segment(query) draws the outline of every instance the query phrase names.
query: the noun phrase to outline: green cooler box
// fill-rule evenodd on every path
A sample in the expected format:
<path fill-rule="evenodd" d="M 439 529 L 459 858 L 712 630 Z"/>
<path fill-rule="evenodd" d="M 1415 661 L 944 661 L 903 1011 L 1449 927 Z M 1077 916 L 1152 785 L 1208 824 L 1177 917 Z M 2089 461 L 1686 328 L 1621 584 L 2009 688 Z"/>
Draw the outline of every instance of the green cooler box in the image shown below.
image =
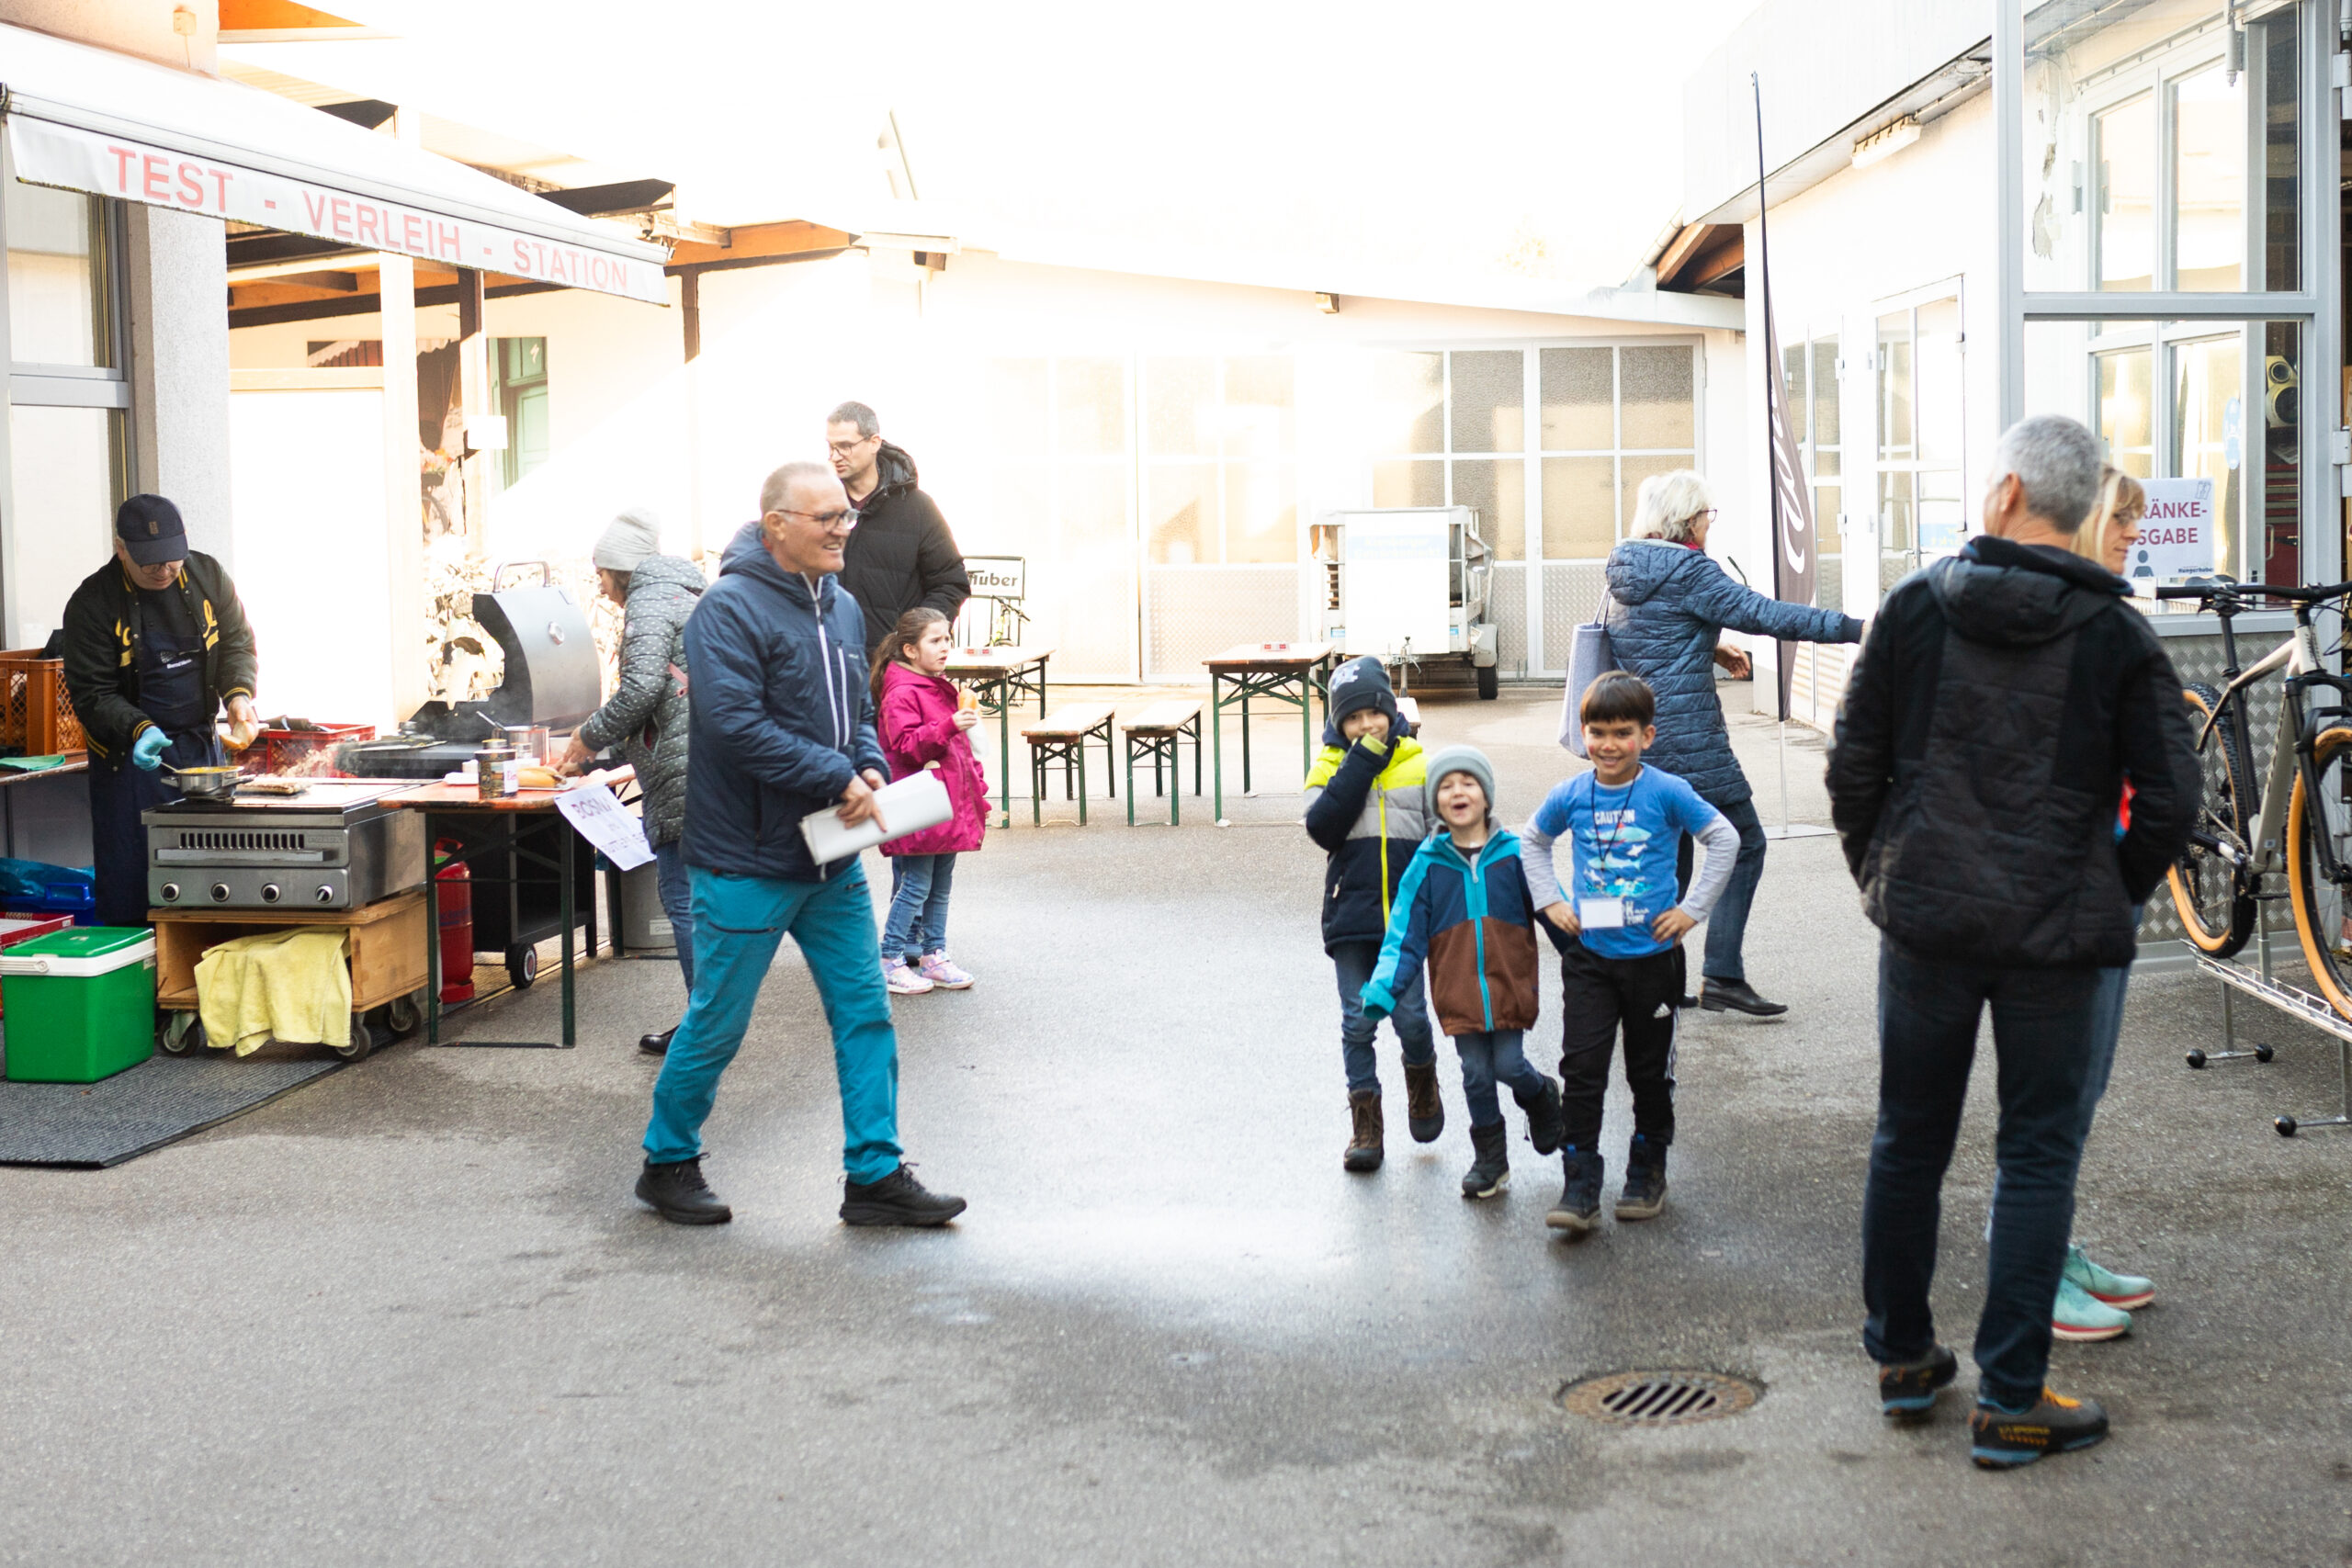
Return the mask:
<path fill-rule="evenodd" d="M 32 939 L 0 951 L 0 1006 L 5 1006 L 6 1079 L 17 1081 L 87 1083 L 103 1079 L 148 1059 L 154 1048 L 156 963 L 154 933 L 146 928 L 81 927 Z"/>

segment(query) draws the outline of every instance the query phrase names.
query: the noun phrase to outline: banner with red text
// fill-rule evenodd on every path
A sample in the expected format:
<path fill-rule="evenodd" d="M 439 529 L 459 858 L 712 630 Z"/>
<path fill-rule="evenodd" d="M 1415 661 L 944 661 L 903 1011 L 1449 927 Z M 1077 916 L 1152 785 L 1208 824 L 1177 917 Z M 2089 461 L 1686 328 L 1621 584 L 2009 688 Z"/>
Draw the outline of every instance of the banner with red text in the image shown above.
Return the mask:
<path fill-rule="evenodd" d="M 343 191 L 325 186 L 51 122 L 10 114 L 6 123 L 17 177 L 26 181 L 334 241 L 365 250 L 402 254 L 446 267 L 469 268 L 665 305 L 668 292 L 662 263 L 618 248 L 638 243 L 616 237 L 616 249 L 552 239 L 481 221 Z"/>

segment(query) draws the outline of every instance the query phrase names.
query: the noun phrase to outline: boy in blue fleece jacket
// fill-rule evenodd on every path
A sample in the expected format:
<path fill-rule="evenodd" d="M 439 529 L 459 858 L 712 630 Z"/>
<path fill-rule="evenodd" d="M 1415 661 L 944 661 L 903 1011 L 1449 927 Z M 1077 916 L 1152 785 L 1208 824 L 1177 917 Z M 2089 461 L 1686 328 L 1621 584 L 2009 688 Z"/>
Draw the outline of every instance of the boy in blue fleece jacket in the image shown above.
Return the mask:
<path fill-rule="evenodd" d="M 1445 748 L 1428 761 L 1426 787 L 1430 809 L 1444 826 L 1418 850 L 1400 885 L 1374 975 L 1363 989 L 1363 1009 L 1374 1019 L 1390 1012 L 1427 961 L 1429 998 L 1460 1057 L 1476 1158 L 1462 1180 L 1464 1197 L 1482 1200 L 1509 1186 L 1506 1127 L 1496 1089 L 1507 1083 L 1529 1119 L 1530 1138 L 1540 1155 L 1558 1146 L 1561 1129 L 1559 1089 L 1524 1060 L 1521 1036 L 1537 1018 L 1540 972 L 1532 901 L 1521 868 L 1518 840 L 1495 819 L 1493 772 L 1487 758 L 1473 748 Z"/>

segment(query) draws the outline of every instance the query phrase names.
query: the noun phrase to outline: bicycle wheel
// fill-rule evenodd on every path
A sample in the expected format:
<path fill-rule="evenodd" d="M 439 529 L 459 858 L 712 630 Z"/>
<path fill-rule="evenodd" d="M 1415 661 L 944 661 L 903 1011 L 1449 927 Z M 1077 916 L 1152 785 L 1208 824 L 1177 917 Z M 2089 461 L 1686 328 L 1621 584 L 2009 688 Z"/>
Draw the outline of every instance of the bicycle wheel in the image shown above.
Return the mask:
<path fill-rule="evenodd" d="M 2169 868 L 2168 878 L 2176 908 L 2188 940 L 2201 951 L 2225 959 L 2241 950 L 2253 933 L 2256 903 L 2246 879 L 2228 857 L 2192 841 Z M 2204 726 L 2221 697 L 2211 686 L 2192 685 L 2183 691 L 2192 728 L 2202 737 L 2198 747 L 2204 790 L 2197 818 L 2197 833 L 2212 841 L 2242 848 L 2246 844 L 2243 807 L 2247 769 L 2227 725 Z"/>
<path fill-rule="evenodd" d="M 2352 728 L 2336 728 L 2323 732 L 2313 744 L 2318 801 L 2310 800 L 2300 774 L 2291 795 L 2287 831 L 2287 866 L 2296 929 L 2318 991 L 2338 1013 L 2352 1018 L 2352 892 L 2343 880 L 2330 880 L 2319 857 L 2323 840 L 2331 848 L 2341 878 L 2352 878 Z"/>

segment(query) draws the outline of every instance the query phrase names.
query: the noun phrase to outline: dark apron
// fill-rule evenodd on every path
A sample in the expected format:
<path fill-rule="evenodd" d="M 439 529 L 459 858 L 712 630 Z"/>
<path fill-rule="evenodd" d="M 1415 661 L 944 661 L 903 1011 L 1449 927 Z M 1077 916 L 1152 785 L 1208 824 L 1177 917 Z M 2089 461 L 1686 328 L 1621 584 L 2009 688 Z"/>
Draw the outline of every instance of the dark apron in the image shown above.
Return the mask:
<path fill-rule="evenodd" d="M 111 759 L 90 756 L 89 774 L 96 922 L 107 926 L 140 926 L 147 924 L 147 846 L 141 815 L 145 809 L 182 798 L 167 769 L 220 764 L 225 755 L 212 725 L 214 703 L 204 685 L 204 658 L 201 639 L 191 631 L 174 631 L 162 617 L 147 614 L 149 601 L 143 594 L 133 613 L 140 629 L 133 647 L 141 695 L 138 706 L 169 737 L 162 768 L 151 773 L 141 769 L 125 754 Z"/>

